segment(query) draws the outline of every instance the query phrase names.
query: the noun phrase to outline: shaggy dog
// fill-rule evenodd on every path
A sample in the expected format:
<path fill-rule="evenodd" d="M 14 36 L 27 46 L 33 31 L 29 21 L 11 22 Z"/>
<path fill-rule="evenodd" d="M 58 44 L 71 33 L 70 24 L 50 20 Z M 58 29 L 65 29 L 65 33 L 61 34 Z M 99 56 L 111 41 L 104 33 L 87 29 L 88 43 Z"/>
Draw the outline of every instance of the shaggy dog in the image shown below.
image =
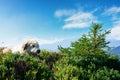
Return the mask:
<path fill-rule="evenodd" d="M 10 47 L 3 49 L 3 54 L 5 54 L 10 51 L 12 51 L 12 53 L 20 52 L 18 53 L 22 54 L 25 52 L 26 52 L 30 55 L 37 56 L 40 52 L 39 45 L 37 41 L 35 40 L 28 40 L 24 42 L 21 44 L 21 45 L 13 47 Z"/>

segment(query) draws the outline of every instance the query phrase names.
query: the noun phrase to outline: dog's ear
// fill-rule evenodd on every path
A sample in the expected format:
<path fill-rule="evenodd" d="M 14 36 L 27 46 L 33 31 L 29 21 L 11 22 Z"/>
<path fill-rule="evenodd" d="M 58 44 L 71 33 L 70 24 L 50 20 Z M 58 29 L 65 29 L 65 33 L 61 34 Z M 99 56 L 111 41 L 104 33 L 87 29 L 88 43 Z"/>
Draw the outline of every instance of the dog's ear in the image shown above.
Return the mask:
<path fill-rule="evenodd" d="M 23 51 L 24 50 L 26 50 L 28 46 L 28 43 L 26 42 L 22 44 Z"/>
<path fill-rule="evenodd" d="M 28 46 L 28 44 L 26 43 L 23 49 L 26 50 Z"/>

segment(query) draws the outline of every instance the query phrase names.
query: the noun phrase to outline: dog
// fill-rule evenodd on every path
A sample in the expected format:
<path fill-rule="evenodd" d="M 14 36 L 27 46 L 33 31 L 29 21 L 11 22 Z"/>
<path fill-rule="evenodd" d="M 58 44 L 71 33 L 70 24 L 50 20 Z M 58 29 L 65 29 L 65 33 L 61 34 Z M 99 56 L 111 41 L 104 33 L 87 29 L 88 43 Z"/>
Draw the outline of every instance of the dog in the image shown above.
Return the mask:
<path fill-rule="evenodd" d="M 4 49 L 3 50 L 3 54 L 5 54 L 10 51 L 13 53 L 20 52 L 18 53 L 22 54 L 26 52 L 30 55 L 37 56 L 40 52 L 40 50 L 38 42 L 35 40 L 28 40 L 26 41 L 25 41 L 20 45 L 13 47 L 8 47 Z"/>

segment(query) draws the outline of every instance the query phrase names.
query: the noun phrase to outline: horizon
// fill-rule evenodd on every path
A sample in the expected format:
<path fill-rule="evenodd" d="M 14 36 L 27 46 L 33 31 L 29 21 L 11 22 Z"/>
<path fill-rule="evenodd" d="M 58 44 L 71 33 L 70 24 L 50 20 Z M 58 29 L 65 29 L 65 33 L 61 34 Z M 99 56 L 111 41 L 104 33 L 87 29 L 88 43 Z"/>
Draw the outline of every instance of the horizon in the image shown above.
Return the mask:
<path fill-rule="evenodd" d="M 56 51 L 58 45 L 60 45 L 64 47 L 66 47 L 70 46 L 70 43 L 75 41 L 79 38 L 80 38 L 82 34 L 86 34 L 89 30 L 90 29 L 93 22 L 103 24 L 103 29 L 106 30 L 111 30 L 111 32 L 108 37 L 107 35 L 107 40 L 111 42 L 109 46 L 119 46 L 120 40 L 120 0 L 90 0 L 92 1 L 84 0 L 50 0 L 52 1 L 46 0 L 0 0 L 0 46 L 7 46 L 16 45 L 27 39 L 34 39 L 38 41 L 41 49 L 54 50 Z"/>

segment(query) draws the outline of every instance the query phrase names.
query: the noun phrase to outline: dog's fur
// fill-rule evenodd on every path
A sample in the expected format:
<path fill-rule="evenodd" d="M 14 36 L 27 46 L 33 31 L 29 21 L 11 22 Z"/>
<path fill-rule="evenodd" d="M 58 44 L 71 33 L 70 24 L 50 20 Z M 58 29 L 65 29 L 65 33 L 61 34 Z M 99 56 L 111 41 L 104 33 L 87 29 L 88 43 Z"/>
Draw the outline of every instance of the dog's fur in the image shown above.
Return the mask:
<path fill-rule="evenodd" d="M 10 51 L 12 51 L 12 53 L 20 52 L 18 53 L 22 54 L 25 52 L 26 52 L 30 55 L 34 55 L 35 56 L 39 54 L 40 52 L 39 45 L 37 41 L 35 40 L 28 40 L 24 42 L 20 45 L 13 47 L 8 47 L 4 49 L 3 50 L 3 54 L 5 54 Z"/>

